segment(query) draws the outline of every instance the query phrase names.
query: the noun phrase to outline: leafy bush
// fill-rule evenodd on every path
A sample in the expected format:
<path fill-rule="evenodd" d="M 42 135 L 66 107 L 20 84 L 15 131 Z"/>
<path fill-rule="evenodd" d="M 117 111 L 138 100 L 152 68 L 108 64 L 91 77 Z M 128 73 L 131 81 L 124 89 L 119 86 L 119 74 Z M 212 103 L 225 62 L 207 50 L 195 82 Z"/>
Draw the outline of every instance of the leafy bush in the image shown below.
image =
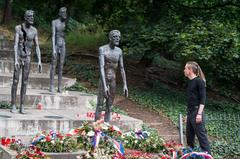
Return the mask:
<path fill-rule="evenodd" d="M 69 19 L 69 23 L 68 30 L 69 30 L 66 37 L 66 42 L 70 48 L 79 49 L 96 49 L 96 46 L 99 46 L 106 42 L 106 35 L 102 28 L 97 24 L 95 22 L 85 25 L 86 24 L 82 24 L 72 19 Z"/>

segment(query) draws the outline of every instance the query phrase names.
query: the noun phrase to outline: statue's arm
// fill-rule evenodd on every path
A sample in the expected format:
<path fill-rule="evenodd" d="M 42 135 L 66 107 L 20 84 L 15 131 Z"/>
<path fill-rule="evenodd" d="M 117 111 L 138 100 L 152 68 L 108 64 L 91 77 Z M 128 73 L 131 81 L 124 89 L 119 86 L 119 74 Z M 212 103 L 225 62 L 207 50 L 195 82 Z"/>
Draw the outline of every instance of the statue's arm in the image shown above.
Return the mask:
<path fill-rule="evenodd" d="M 41 54 L 39 46 L 38 35 L 38 33 L 36 29 L 36 34 L 34 40 L 35 45 L 36 49 L 36 52 L 38 60 L 38 65 L 39 71 L 41 74 L 42 69 L 41 58 Z"/>
<path fill-rule="evenodd" d="M 18 65 L 18 49 L 19 37 L 19 33 L 20 31 L 18 26 L 16 26 L 15 29 L 15 35 L 14 50 L 14 54 L 15 66 L 17 62 Z"/>
<path fill-rule="evenodd" d="M 122 51 L 120 51 L 119 64 L 122 78 L 124 86 L 123 88 L 125 96 L 127 97 L 128 95 L 128 91 L 126 79 L 125 68 L 124 70 L 123 58 Z"/>
<path fill-rule="evenodd" d="M 53 19 L 52 24 L 52 44 L 53 54 L 55 55 L 56 54 L 56 50 L 55 43 L 56 38 L 54 37 L 56 37 L 55 33 L 56 35 L 55 22 Z"/>
<path fill-rule="evenodd" d="M 37 57 L 38 59 L 38 63 L 41 63 L 41 54 L 39 46 L 38 36 L 38 32 L 36 30 L 36 34 L 34 39 L 36 50 Z"/>

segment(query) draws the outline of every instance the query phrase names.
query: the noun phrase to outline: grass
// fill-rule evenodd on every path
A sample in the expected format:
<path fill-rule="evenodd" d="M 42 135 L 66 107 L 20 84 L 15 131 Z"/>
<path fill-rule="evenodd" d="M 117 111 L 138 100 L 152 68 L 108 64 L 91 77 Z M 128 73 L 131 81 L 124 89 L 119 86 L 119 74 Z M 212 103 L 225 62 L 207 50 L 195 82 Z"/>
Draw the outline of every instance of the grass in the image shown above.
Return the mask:
<path fill-rule="evenodd" d="M 225 102 L 212 100 L 208 100 L 205 108 L 207 116 L 212 117 L 208 120 L 207 127 L 208 133 L 215 139 L 211 141 L 213 154 L 215 155 L 215 158 L 220 158 L 223 156 L 233 154 L 240 155 L 240 135 L 239 128 L 240 124 L 239 119 L 240 110 L 239 109 L 240 105 L 236 103 Z M 165 113 L 176 125 L 178 121 L 178 117 L 179 113 L 186 115 L 186 110 L 185 93 L 183 92 L 174 90 L 166 86 L 158 84 L 151 89 L 130 88 L 130 98 L 141 105 L 156 111 L 161 111 Z M 229 118 L 226 117 L 229 116 Z"/>
<path fill-rule="evenodd" d="M 95 26 L 97 27 L 93 29 L 92 30 L 90 26 L 80 25 L 76 30 L 70 31 L 67 34 L 66 38 L 66 42 L 70 48 L 73 48 L 77 50 L 80 49 L 92 49 L 97 47 L 95 46 L 99 46 L 106 42 L 106 35 L 104 31 L 100 26 Z"/>

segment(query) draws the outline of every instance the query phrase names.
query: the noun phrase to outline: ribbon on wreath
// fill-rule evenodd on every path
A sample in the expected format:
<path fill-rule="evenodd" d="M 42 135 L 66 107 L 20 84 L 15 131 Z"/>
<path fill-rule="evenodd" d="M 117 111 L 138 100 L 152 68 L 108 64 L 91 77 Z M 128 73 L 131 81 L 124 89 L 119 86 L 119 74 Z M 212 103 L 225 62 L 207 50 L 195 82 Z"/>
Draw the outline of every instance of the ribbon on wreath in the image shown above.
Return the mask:
<path fill-rule="evenodd" d="M 116 140 L 112 138 L 106 134 L 99 130 L 97 130 L 96 129 L 95 134 L 93 138 L 93 143 L 92 141 L 94 149 L 97 148 L 100 141 L 101 136 L 102 137 L 104 137 L 108 138 L 109 141 L 111 141 L 114 147 L 117 151 L 119 156 L 120 156 L 121 159 L 125 159 L 124 154 L 124 148 L 121 142 Z"/>

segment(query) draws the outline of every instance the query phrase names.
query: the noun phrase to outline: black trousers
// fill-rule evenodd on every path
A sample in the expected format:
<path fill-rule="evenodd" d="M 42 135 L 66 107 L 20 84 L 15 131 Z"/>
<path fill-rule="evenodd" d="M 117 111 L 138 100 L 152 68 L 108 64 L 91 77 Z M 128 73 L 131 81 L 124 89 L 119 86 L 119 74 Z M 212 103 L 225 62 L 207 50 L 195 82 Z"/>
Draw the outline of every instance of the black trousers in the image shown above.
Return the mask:
<path fill-rule="evenodd" d="M 202 150 L 208 152 L 210 154 L 211 154 L 210 147 L 207 135 L 207 132 L 205 126 L 205 116 L 203 112 L 202 117 L 202 122 L 200 123 L 196 123 L 196 116 L 198 112 L 198 109 L 191 111 L 188 112 L 187 117 L 186 134 L 187 141 L 187 145 L 191 147 L 192 148 L 194 148 L 195 135 L 196 135 L 199 141 L 200 146 Z"/>

